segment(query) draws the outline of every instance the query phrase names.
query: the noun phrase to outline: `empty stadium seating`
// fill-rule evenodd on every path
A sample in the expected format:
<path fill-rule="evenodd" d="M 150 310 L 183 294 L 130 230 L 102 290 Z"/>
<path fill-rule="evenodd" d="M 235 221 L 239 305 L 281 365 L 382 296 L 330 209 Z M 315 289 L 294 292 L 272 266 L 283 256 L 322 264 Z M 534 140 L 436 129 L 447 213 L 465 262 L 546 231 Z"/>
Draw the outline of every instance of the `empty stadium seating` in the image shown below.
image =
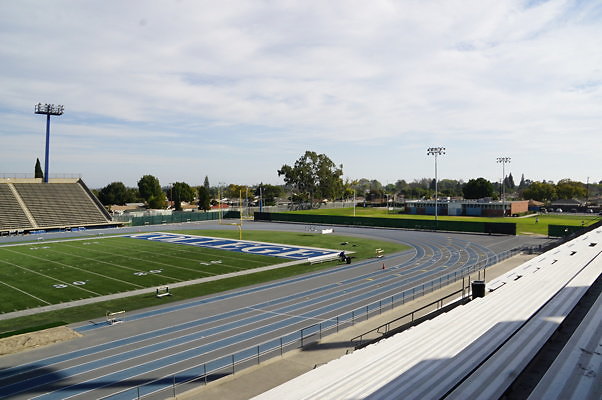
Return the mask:
<path fill-rule="evenodd" d="M 509 273 L 491 286 L 489 294 L 396 335 L 324 365 L 254 398 L 258 400 L 293 399 L 493 399 L 502 398 L 505 392 L 600 275 L 602 271 L 602 228 L 597 229 L 570 241 L 531 260 Z M 601 339 L 600 310 L 594 306 L 595 311 L 588 316 L 575 337 L 535 390 L 531 398 L 601 399 L 602 391 L 599 378 L 600 366 L 599 348 Z"/>
<path fill-rule="evenodd" d="M 68 227 L 91 226 L 100 226 L 110 224 L 110 217 L 89 191 L 81 180 L 76 179 L 66 180 L 61 180 L 57 182 L 42 183 L 35 179 L 27 180 L 21 179 L 13 182 L 0 182 L 0 231 L 22 230 L 27 231 L 35 229 L 60 229 Z"/>
<path fill-rule="evenodd" d="M 16 230 L 33 228 L 24 211 L 20 205 L 17 199 L 14 195 L 9 184 L 0 184 L 0 231 Z"/>

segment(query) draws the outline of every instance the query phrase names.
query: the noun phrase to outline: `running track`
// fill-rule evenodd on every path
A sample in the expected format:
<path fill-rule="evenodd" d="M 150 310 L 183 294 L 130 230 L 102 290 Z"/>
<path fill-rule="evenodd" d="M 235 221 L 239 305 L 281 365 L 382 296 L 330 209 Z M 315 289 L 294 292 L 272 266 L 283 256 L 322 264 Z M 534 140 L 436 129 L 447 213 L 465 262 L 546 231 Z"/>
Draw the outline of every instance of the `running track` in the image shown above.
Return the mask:
<path fill-rule="evenodd" d="M 299 330 L 319 322 L 326 322 L 360 307 L 402 292 L 410 293 L 412 288 L 443 275 L 486 260 L 494 260 L 497 254 L 525 244 L 540 244 L 540 239 L 517 237 L 454 234 L 361 228 L 337 228 L 337 233 L 379 238 L 409 244 L 413 249 L 380 259 L 354 263 L 315 273 L 183 302 L 127 315 L 126 323 L 112 326 L 97 322 L 74 326 L 84 337 L 61 344 L 0 358 L 0 392 L 2 397 L 18 399 L 85 399 L 109 396 L 116 399 L 136 398 L 138 385 L 144 385 L 139 393 L 144 394 L 170 386 L 174 373 L 181 380 L 204 374 L 203 364 L 210 370 L 225 366 L 224 356 L 283 337 L 298 338 Z M 252 229 L 266 229 L 301 230 L 300 225 L 253 223 Z M 388 266 L 384 271 L 381 267 L 383 261 Z M 209 230 L 217 227 L 205 224 Z"/>

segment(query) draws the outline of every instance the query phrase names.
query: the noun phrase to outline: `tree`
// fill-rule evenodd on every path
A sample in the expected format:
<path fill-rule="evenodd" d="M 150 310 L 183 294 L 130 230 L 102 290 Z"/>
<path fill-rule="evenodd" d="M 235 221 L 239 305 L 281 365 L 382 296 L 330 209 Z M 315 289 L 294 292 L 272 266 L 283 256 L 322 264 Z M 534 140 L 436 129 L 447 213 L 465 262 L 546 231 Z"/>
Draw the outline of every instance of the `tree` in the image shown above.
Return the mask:
<path fill-rule="evenodd" d="M 268 206 L 272 206 L 276 204 L 276 198 L 282 196 L 283 190 L 281 186 L 272 185 L 268 184 L 261 183 L 257 188 L 255 192 L 255 196 L 261 196 L 264 205 Z"/>
<path fill-rule="evenodd" d="M 127 190 L 126 199 L 126 203 L 136 203 L 143 202 L 143 200 L 140 195 L 138 189 L 133 187 L 128 187 Z"/>
<path fill-rule="evenodd" d="M 223 195 L 231 199 L 237 199 L 242 198 L 243 200 L 247 199 L 247 195 L 249 191 L 247 186 L 243 185 L 231 184 L 225 188 Z"/>
<path fill-rule="evenodd" d="M 129 193 L 125 185 L 121 182 L 113 182 L 102 188 L 99 192 L 98 198 L 103 205 L 125 205 L 129 201 L 128 197 Z"/>
<path fill-rule="evenodd" d="M 285 164 L 277 171 L 279 176 L 284 176 L 285 183 L 293 188 L 295 197 L 299 200 L 307 200 L 312 207 L 326 198 L 334 199 L 341 196 L 343 189 L 343 182 L 341 177 L 343 173 L 341 165 L 337 167 L 333 161 L 324 154 L 318 154 L 312 151 L 306 151 L 304 155 L 299 158 L 292 167 Z"/>
<path fill-rule="evenodd" d="M 40 163 L 39 158 L 37 158 L 36 161 L 34 173 L 34 177 L 37 178 L 44 178 L 44 176 Z"/>
<path fill-rule="evenodd" d="M 204 185 L 198 188 L 198 207 L 201 211 L 202 210 L 206 211 L 210 209 L 210 195 L 208 187 L 207 189 Z"/>
<path fill-rule="evenodd" d="M 155 196 L 154 195 L 150 197 L 147 201 L 148 207 L 152 209 L 162 209 L 166 208 L 167 204 L 166 197 L 165 195 L 162 191 L 159 195 Z"/>
<path fill-rule="evenodd" d="M 151 175 L 144 175 L 138 182 L 139 193 L 142 198 L 147 204 L 151 208 L 165 208 L 167 204 L 166 201 L 166 197 L 162 190 L 157 178 Z"/>
<path fill-rule="evenodd" d="M 563 179 L 558 182 L 556 186 L 556 191 L 558 198 L 565 199 L 581 198 L 585 198 L 587 194 L 587 190 L 583 183 L 579 182 L 572 181 L 569 179 Z"/>
<path fill-rule="evenodd" d="M 506 188 L 510 189 L 514 189 L 516 186 L 511 172 L 504 180 L 504 184 Z"/>
<path fill-rule="evenodd" d="M 443 179 L 438 182 L 438 191 L 440 196 L 450 196 L 448 197 L 462 196 L 462 182 L 457 180 L 447 179 Z"/>
<path fill-rule="evenodd" d="M 528 183 L 526 179 L 525 181 L 524 172 L 521 176 L 521 179 L 518 188 L 520 190 L 522 190 L 528 187 L 529 185 L 529 181 Z"/>
<path fill-rule="evenodd" d="M 181 203 L 182 201 L 189 202 L 193 201 L 195 196 L 194 190 L 187 184 L 183 182 L 175 182 L 169 191 L 169 200 L 174 202 L 175 208 L 178 212 L 182 210 Z"/>
<path fill-rule="evenodd" d="M 551 201 L 557 198 L 556 192 L 556 188 L 554 185 L 544 182 L 536 182 L 531 183 L 527 188 L 523 190 L 522 195 L 523 199 L 530 199 L 543 202 Z"/>
<path fill-rule="evenodd" d="M 204 180 L 203 185 L 207 191 L 208 193 L 210 189 L 210 186 L 208 176 L 205 176 Z"/>
<path fill-rule="evenodd" d="M 492 183 L 484 178 L 480 177 L 481 178 L 473 179 L 469 180 L 463 187 L 463 195 L 465 199 L 479 199 L 487 197 L 492 197 L 494 190 Z"/>

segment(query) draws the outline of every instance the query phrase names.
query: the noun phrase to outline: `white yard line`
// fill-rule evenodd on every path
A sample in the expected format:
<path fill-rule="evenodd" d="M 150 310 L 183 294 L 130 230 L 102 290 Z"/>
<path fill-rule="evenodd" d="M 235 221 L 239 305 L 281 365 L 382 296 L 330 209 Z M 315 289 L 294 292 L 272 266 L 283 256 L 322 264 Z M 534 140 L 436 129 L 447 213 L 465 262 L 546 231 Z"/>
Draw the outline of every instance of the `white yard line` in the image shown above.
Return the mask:
<path fill-rule="evenodd" d="M 39 301 L 49 305 L 50 303 L 32 294 L 22 290 L 18 288 L 4 282 L 0 281 L 0 284 L 2 284 L 9 287 L 10 288 L 20 292 Z"/>

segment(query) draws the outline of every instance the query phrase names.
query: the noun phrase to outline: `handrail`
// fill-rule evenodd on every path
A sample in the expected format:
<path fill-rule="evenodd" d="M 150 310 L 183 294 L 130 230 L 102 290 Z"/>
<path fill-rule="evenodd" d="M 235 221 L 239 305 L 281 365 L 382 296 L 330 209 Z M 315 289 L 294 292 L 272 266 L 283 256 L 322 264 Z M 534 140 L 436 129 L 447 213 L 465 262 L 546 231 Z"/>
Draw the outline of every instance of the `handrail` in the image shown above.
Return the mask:
<path fill-rule="evenodd" d="M 410 323 L 414 321 L 414 315 L 418 312 L 430 307 L 436 304 L 438 309 L 443 307 L 443 301 L 449 297 L 456 296 L 460 293 L 462 293 L 462 299 L 464 299 L 464 286 L 463 288 L 445 296 L 437 300 L 412 311 L 397 318 L 379 326 L 350 339 L 352 343 L 359 340 L 360 344 L 363 342 L 363 338 L 364 336 L 374 332 L 384 335 L 389 332 L 391 324 L 401 320 L 411 315 L 411 319 Z M 385 328 L 384 332 L 379 331 L 383 328 Z M 439 308 L 439 303 L 442 305 Z"/>
<path fill-rule="evenodd" d="M 286 334 L 274 339 L 267 340 L 257 345 L 251 346 L 237 352 L 210 360 L 203 363 L 145 383 L 133 388 L 124 389 L 102 399 L 121 398 L 125 393 L 133 392 L 138 399 L 154 396 L 161 392 L 169 391 L 174 397 L 180 387 L 197 381 L 205 384 L 211 379 L 211 375 L 221 371 L 227 374 L 234 374 L 237 366 L 256 360 L 260 364 L 262 356 L 272 353 L 277 352 L 282 356 L 285 349 L 295 346 L 301 348 L 313 342 L 306 340 L 317 335 L 321 338 L 324 333 L 334 330 L 338 330 L 348 324 L 352 326 L 361 318 L 368 319 L 371 313 L 381 313 L 385 307 L 393 308 L 395 303 L 403 303 L 416 298 L 416 294 L 422 295 L 426 294 L 427 290 L 433 291 L 438 287 L 455 282 L 471 274 L 486 269 L 489 265 L 494 264 L 520 251 L 519 249 L 512 249 L 464 267 L 457 271 L 451 272 L 440 277 L 404 290 L 396 294 L 360 307 L 323 321 Z M 164 380 L 171 377 L 172 383 L 157 389 L 152 389 L 147 393 L 141 393 L 141 389 L 148 386 Z M 176 374 L 186 373 L 187 376 L 196 375 L 192 378 L 178 380 Z M 274 347 L 261 349 L 264 344 L 279 342 Z M 439 300 L 456 295 L 463 290 L 459 290 Z M 224 364 L 209 368 L 208 365 L 213 363 Z M 434 301 L 431 305 L 438 303 Z M 230 361 L 224 363 L 225 359 Z"/>

